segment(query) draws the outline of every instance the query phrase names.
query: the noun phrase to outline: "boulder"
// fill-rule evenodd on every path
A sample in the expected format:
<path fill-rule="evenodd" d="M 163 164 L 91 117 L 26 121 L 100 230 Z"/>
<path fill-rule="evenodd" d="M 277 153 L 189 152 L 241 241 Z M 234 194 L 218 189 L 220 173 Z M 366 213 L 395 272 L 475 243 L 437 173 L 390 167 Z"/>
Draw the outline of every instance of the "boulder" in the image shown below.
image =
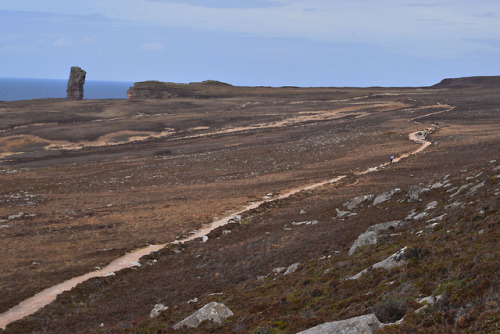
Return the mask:
<path fill-rule="evenodd" d="M 388 270 L 392 269 L 393 268 L 401 266 L 407 262 L 405 256 L 405 252 L 407 248 L 408 247 L 405 247 L 400 250 L 389 257 L 373 265 L 369 268 L 362 271 L 355 275 L 348 278 L 349 279 L 356 279 L 360 278 L 363 274 L 367 273 L 370 269 L 381 268 Z"/>
<path fill-rule="evenodd" d="M 163 311 L 167 310 L 169 308 L 162 304 L 156 304 L 152 310 L 151 310 L 150 314 L 150 318 L 152 318 L 156 317 Z"/>
<path fill-rule="evenodd" d="M 387 230 L 391 228 L 396 228 L 401 226 L 405 227 L 409 225 L 409 222 L 404 222 L 397 220 L 399 221 L 394 221 L 377 224 L 370 227 L 362 234 L 356 240 L 351 247 L 349 251 L 349 255 L 352 255 L 357 248 L 361 246 L 376 244 L 378 241 L 378 236 L 381 231 Z"/>
<path fill-rule="evenodd" d="M 378 204 L 389 200 L 395 193 L 399 193 L 401 191 L 399 188 L 395 188 L 395 189 L 387 191 L 378 195 L 375 199 L 373 203 L 373 205 L 377 205 Z"/>
<path fill-rule="evenodd" d="M 79 67 L 73 66 L 75 67 L 71 67 L 71 70 L 67 85 L 67 99 L 79 100 L 83 99 L 84 95 L 84 85 L 86 76 L 86 72 Z"/>
<path fill-rule="evenodd" d="M 409 191 L 409 197 L 408 201 L 410 202 L 414 202 L 419 201 L 419 198 L 420 194 L 424 192 L 429 190 L 430 189 L 417 185 L 413 186 L 412 186 Z"/>
<path fill-rule="evenodd" d="M 188 317 L 176 324 L 173 328 L 178 329 L 184 326 L 195 328 L 198 327 L 201 322 L 208 320 L 218 323 L 222 323 L 223 320 L 233 315 L 233 312 L 228 308 L 224 304 L 216 302 L 212 302 L 207 304 L 197 311 Z"/>
<path fill-rule="evenodd" d="M 349 251 L 349 256 L 351 256 L 358 247 L 368 245 L 376 244 L 378 241 L 378 233 L 373 231 L 368 231 L 358 236 L 358 237 L 356 241 L 354 242 Z"/>
<path fill-rule="evenodd" d="M 358 196 L 351 199 L 347 201 L 344 205 L 347 209 L 349 211 L 350 211 L 356 208 L 361 204 L 366 201 L 371 200 L 374 198 L 374 195 L 361 195 L 363 196 Z"/>
<path fill-rule="evenodd" d="M 284 274 L 284 275 L 288 275 L 293 273 L 296 272 L 300 264 L 301 263 L 295 263 L 289 266 Z"/>
<path fill-rule="evenodd" d="M 370 334 L 374 333 L 379 329 L 384 326 L 373 313 L 366 315 L 360 316 L 349 319 L 344 320 L 325 323 L 306 330 L 298 333 L 299 334 Z"/>

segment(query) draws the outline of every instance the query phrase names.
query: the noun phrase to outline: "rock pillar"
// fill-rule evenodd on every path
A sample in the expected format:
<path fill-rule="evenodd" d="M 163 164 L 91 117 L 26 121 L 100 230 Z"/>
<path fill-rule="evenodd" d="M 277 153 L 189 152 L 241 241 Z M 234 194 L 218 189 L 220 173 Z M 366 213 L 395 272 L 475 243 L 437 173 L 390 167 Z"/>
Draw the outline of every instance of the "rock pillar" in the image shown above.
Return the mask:
<path fill-rule="evenodd" d="M 83 87 L 85 82 L 86 75 L 86 71 L 83 70 L 79 67 L 73 66 L 71 69 L 70 75 L 67 86 L 67 99 L 82 100 L 84 95 L 84 91 Z"/>

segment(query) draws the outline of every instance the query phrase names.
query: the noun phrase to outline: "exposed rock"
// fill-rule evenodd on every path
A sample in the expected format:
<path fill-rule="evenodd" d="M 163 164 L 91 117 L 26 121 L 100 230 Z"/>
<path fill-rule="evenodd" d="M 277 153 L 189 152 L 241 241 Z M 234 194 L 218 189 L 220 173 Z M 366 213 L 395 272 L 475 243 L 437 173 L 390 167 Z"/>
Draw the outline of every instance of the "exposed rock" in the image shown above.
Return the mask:
<path fill-rule="evenodd" d="M 337 217 L 340 218 L 347 215 L 349 215 L 352 213 L 349 211 L 342 211 L 337 208 L 336 210 L 337 212 Z"/>
<path fill-rule="evenodd" d="M 378 195 L 375 199 L 373 203 L 373 205 L 376 205 L 383 202 L 387 201 L 395 194 L 400 192 L 401 191 L 399 188 L 395 188 L 395 189 L 387 191 Z"/>
<path fill-rule="evenodd" d="M 425 211 L 427 211 L 433 209 L 437 207 L 438 203 L 437 201 L 433 201 L 429 203 L 428 203 L 425 209 Z"/>
<path fill-rule="evenodd" d="M 351 247 L 349 251 L 349 255 L 352 255 L 357 248 L 361 246 L 376 244 L 378 241 L 378 236 L 381 231 L 387 230 L 391 228 L 394 228 L 402 226 L 408 226 L 410 222 L 398 221 L 394 221 L 383 223 L 377 224 L 370 227 L 362 234 L 356 240 Z"/>
<path fill-rule="evenodd" d="M 295 226 L 306 225 L 315 225 L 319 222 L 317 220 L 313 220 L 313 221 L 294 222 L 290 223 Z"/>
<path fill-rule="evenodd" d="M 361 196 L 358 196 L 351 199 L 344 203 L 344 206 L 350 211 L 356 208 L 361 204 L 366 201 L 371 200 L 374 198 L 374 195 L 365 195 Z"/>
<path fill-rule="evenodd" d="M 444 186 L 444 184 L 440 182 L 437 182 L 431 186 L 431 189 L 435 189 L 440 188 Z"/>
<path fill-rule="evenodd" d="M 150 318 L 152 318 L 156 317 L 163 311 L 167 310 L 169 308 L 162 304 L 156 304 L 150 313 Z"/>
<path fill-rule="evenodd" d="M 401 266 L 406 263 L 406 260 L 404 256 L 407 247 L 405 247 L 400 250 L 389 257 L 373 265 L 369 268 L 362 271 L 355 275 L 348 278 L 349 279 L 356 279 L 360 278 L 363 274 L 367 273 L 370 269 L 381 268 L 388 270 L 389 270 L 396 267 Z"/>
<path fill-rule="evenodd" d="M 430 189 L 417 185 L 415 185 L 411 187 L 409 191 L 409 197 L 408 201 L 410 202 L 414 202 L 419 201 L 419 196 L 424 192 L 429 190 Z"/>
<path fill-rule="evenodd" d="M 81 100 L 84 96 L 84 85 L 86 76 L 86 72 L 79 67 L 73 66 L 75 67 L 71 67 L 71 70 L 67 85 L 67 99 Z"/>
<path fill-rule="evenodd" d="M 369 231 L 360 235 L 355 242 L 354 242 L 349 251 L 349 255 L 352 255 L 358 247 L 375 244 L 378 242 L 378 233 L 373 231 Z"/>
<path fill-rule="evenodd" d="M 291 274 L 297 271 L 298 267 L 299 267 L 300 263 L 295 263 L 289 266 L 284 274 L 285 275 Z"/>
<path fill-rule="evenodd" d="M 233 312 L 228 308 L 224 304 L 216 302 L 212 302 L 207 304 L 197 311 L 188 317 L 176 324 L 173 328 L 178 329 L 184 326 L 196 328 L 200 323 L 206 320 L 209 320 L 217 323 L 221 323 L 225 319 L 233 315 Z"/>
<path fill-rule="evenodd" d="M 391 228 L 404 227 L 408 226 L 409 224 L 408 222 L 404 222 L 399 220 L 395 221 L 392 221 L 384 223 L 377 224 L 370 227 L 366 230 L 368 231 L 381 232 L 379 231 L 387 230 Z"/>
<path fill-rule="evenodd" d="M 482 182 L 471 188 L 467 195 L 470 195 L 476 192 L 477 190 L 485 185 L 485 181 Z"/>
<path fill-rule="evenodd" d="M 427 212 L 423 212 L 419 214 L 418 214 L 413 217 L 414 220 L 419 220 L 424 218 L 428 216 L 428 213 Z"/>
<path fill-rule="evenodd" d="M 379 329 L 384 326 L 378 319 L 374 314 L 365 315 L 356 317 L 349 319 L 344 320 L 325 323 L 300 332 L 297 334 L 370 334 L 374 333 Z"/>

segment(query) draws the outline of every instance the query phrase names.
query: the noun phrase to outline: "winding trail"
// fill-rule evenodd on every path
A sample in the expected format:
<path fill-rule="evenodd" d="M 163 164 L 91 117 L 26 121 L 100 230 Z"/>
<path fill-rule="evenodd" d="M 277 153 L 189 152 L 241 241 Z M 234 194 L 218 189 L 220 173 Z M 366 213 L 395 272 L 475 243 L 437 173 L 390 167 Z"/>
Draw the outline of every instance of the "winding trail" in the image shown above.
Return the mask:
<path fill-rule="evenodd" d="M 119 270 L 131 267 L 142 257 L 152 252 L 160 250 L 169 244 L 162 244 L 160 245 L 150 245 L 127 254 L 113 261 L 105 268 L 76 277 L 44 290 L 29 298 L 4 313 L 0 314 L 0 328 L 5 328 L 7 324 L 16 321 L 34 313 L 54 301 L 59 293 L 70 290 L 79 284 L 91 278 L 108 276 Z M 336 183 L 348 176 L 346 175 L 341 175 L 334 178 L 306 186 L 293 189 L 272 199 L 264 200 L 250 204 L 239 211 L 216 221 L 209 225 L 200 229 L 193 234 L 186 238 L 171 243 L 184 243 L 205 236 L 214 230 L 229 223 L 236 216 L 256 208 L 265 203 L 273 201 L 277 199 L 284 199 L 292 196 L 302 191 L 312 190 L 328 184 Z M 420 145 L 417 149 L 411 152 L 407 153 L 395 158 L 394 162 L 398 162 L 403 159 L 420 152 L 427 148 L 432 143 L 426 140 L 426 135 L 432 132 L 432 127 L 425 130 L 416 131 L 409 134 L 409 139 Z M 373 172 L 390 164 L 389 162 L 355 173 L 355 175 L 364 175 Z"/>

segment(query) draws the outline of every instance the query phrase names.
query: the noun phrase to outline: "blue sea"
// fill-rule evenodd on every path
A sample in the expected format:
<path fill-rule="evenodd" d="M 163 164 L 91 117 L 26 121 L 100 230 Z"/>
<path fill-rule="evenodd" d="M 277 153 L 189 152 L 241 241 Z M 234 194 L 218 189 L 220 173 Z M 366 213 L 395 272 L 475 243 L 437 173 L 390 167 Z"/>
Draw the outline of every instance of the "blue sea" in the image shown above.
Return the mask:
<path fill-rule="evenodd" d="M 66 98 L 67 80 L 57 79 L 36 79 L 14 78 L 0 78 L 0 101 L 28 100 L 46 98 Z M 84 99 L 125 99 L 127 90 L 133 85 L 133 82 L 96 81 L 86 80 L 84 87 Z"/>

